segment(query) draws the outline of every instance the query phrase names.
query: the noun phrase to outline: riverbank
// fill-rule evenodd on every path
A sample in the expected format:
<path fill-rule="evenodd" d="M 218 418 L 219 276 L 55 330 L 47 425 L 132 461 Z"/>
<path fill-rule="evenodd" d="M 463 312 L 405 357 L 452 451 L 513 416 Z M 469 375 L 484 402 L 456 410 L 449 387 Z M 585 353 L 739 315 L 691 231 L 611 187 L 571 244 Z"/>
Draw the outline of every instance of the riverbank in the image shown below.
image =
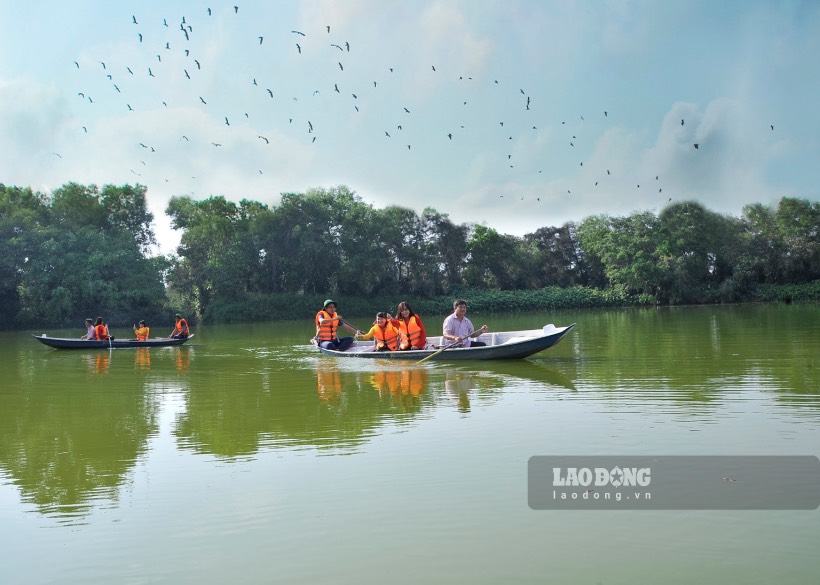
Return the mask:
<path fill-rule="evenodd" d="M 656 305 L 655 299 L 648 295 L 630 295 L 621 285 L 604 290 L 578 286 L 569 288 L 550 287 L 536 290 L 510 291 L 458 289 L 450 295 L 431 298 L 401 298 L 380 296 L 370 299 L 341 295 L 331 296 L 338 302 L 340 314 L 352 316 L 367 316 L 379 311 L 394 312 L 399 301 L 405 300 L 421 315 L 449 313 L 455 298 L 468 299 L 471 314 L 553 310 L 652 306 Z M 278 295 L 252 295 L 236 300 L 222 300 L 213 302 L 202 317 L 202 321 L 208 323 L 238 323 L 258 321 L 273 321 L 312 318 L 328 295 L 307 295 L 282 294 Z M 820 302 L 820 279 L 814 282 L 798 285 L 762 285 L 736 302 Z"/>

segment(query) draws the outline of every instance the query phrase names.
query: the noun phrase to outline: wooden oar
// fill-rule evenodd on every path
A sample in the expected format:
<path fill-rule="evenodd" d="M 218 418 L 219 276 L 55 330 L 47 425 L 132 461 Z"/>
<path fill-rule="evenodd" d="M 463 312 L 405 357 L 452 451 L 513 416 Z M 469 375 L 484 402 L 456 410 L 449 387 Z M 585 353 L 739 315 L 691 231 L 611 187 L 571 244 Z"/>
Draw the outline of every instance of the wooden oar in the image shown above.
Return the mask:
<path fill-rule="evenodd" d="M 362 331 L 357 327 L 356 327 L 346 320 L 346 319 L 339 317 L 340 324 L 341 323 L 345 324 L 352 328 L 357 330 L 358 331 Z"/>
<path fill-rule="evenodd" d="M 455 341 L 441 348 L 435 352 L 421 359 L 418 363 L 422 363 L 438 355 L 443 352 L 447 349 L 451 348 L 459 344 L 463 343 L 463 341 Z"/>

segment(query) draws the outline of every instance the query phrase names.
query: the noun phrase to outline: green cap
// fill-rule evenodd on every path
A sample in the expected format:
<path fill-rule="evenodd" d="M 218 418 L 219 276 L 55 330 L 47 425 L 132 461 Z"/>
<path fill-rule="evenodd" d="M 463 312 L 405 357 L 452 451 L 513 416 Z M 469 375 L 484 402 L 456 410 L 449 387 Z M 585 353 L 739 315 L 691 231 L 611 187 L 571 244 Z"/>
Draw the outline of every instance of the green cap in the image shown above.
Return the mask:
<path fill-rule="evenodd" d="M 324 301 L 323 308 L 327 307 L 329 304 L 333 304 L 338 306 L 336 302 L 335 301 L 331 299 L 328 299 Z"/>

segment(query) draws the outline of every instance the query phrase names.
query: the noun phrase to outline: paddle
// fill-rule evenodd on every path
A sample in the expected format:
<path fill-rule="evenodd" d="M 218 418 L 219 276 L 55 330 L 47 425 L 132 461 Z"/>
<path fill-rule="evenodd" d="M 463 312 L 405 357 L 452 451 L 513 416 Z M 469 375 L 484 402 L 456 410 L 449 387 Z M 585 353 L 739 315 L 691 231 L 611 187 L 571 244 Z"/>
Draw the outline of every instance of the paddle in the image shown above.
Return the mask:
<path fill-rule="evenodd" d="M 462 343 L 464 341 L 455 341 L 445 346 L 444 346 L 435 352 L 421 359 L 418 363 L 422 363 L 438 355 L 446 350 Z"/>

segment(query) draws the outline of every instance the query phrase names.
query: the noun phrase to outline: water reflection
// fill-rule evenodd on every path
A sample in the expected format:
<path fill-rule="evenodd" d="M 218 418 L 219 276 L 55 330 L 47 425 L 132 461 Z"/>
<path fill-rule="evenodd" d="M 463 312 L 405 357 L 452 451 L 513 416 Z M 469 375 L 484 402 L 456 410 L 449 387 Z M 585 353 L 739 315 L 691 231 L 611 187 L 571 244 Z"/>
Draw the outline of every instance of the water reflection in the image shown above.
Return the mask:
<path fill-rule="evenodd" d="M 115 386 L 109 383 L 111 376 L 98 377 L 98 373 L 109 373 L 110 356 L 99 359 L 93 356 L 93 369 L 84 376 L 81 370 L 65 375 L 65 383 L 52 392 L 51 383 L 34 378 L 33 383 L 25 387 L 15 384 L 3 394 L 3 406 L 0 410 L 0 465 L 9 479 L 19 490 L 23 502 L 33 504 L 40 512 L 70 523 L 81 523 L 96 502 L 116 500 L 119 490 L 138 459 L 146 450 L 148 438 L 157 432 L 158 403 L 144 392 L 143 379 L 119 377 Z M 79 365 L 87 357 L 75 356 L 73 363 Z"/>
<path fill-rule="evenodd" d="M 146 347 L 142 348 L 137 348 L 133 351 L 135 351 L 135 359 L 134 357 L 135 368 L 140 369 L 146 370 L 150 369 L 151 365 L 151 349 Z"/>

